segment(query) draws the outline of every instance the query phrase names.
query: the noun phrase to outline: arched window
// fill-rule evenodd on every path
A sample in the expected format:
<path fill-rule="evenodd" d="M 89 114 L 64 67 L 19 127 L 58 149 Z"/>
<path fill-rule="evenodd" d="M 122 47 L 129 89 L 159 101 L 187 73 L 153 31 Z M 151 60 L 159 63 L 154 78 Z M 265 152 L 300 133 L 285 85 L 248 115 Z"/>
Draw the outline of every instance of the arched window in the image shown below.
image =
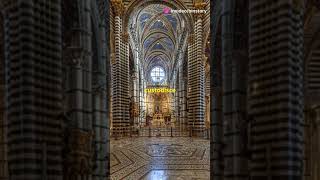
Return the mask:
<path fill-rule="evenodd" d="M 159 83 L 163 81 L 165 77 L 165 73 L 163 68 L 158 66 L 154 67 L 151 71 L 151 78 L 154 83 Z"/>

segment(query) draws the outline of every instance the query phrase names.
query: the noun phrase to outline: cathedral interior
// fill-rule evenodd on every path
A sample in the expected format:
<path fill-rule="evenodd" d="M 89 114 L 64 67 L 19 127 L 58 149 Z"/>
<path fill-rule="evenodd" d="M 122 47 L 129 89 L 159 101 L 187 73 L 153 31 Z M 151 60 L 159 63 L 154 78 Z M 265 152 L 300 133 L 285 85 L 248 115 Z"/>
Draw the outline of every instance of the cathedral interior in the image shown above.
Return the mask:
<path fill-rule="evenodd" d="M 137 179 L 154 180 L 170 179 L 177 180 L 320 180 L 320 0 L 0 0 L 0 180 L 133 180 Z"/>

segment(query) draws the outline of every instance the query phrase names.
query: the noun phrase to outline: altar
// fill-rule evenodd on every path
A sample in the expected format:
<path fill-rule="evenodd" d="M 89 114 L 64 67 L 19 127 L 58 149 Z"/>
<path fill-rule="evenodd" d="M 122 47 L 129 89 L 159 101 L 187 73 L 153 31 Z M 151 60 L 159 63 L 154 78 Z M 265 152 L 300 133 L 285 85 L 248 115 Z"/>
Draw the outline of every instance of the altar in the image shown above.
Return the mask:
<path fill-rule="evenodd" d="M 165 121 L 162 113 L 156 113 L 153 115 L 152 122 L 152 126 L 157 126 L 157 127 L 161 126 L 165 126 Z"/>

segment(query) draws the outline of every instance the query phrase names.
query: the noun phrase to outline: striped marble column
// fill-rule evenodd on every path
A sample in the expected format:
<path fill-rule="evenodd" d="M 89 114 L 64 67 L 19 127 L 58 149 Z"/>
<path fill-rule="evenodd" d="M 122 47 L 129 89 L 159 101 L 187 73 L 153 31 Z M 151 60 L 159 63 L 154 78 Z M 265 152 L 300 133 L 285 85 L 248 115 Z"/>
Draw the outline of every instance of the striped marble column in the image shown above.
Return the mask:
<path fill-rule="evenodd" d="M 115 28 L 114 32 L 115 40 L 115 61 L 112 66 L 113 80 L 112 78 L 113 83 L 112 86 L 113 94 L 112 98 L 113 98 L 112 110 L 113 114 L 113 125 L 114 133 L 119 134 L 125 134 L 130 124 L 129 113 L 129 51 L 128 38 L 128 34 L 124 33 L 122 27 L 123 26 L 122 19 L 122 15 L 124 10 L 124 6 L 121 0 L 113 0 L 112 3 L 116 14 L 115 17 Z"/>
<path fill-rule="evenodd" d="M 46 180 L 51 179 L 62 180 L 62 130 L 61 126 L 62 122 L 58 115 L 62 112 L 62 75 L 61 56 L 62 52 L 61 31 L 61 0 L 51 1 L 46 0 L 30 1 L 15 1 L 7 0 L 2 2 L 5 7 L 5 46 L 6 92 L 8 132 L 7 130 L 9 175 L 11 180 L 33 180 L 37 179 Z"/>
<path fill-rule="evenodd" d="M 94 65 L 93 63 L 93 95 L 92 99 L 93 103 L 92 111 L 93 111 L 92 115 L 94 135 L 94 153 L 95 168 L 92 176 L 92 180 L 104 180 L 109 173 L 109 162 L 107 154 L 109 153 L 109 130 L 108 105 L 107 107 L 108 99 L 107 100 L 108 85 L 107 80 L 109 67 L 108 66 L 107 59 L 109 55 L 108 50 L 109 50 L 108 45 L 109 45 L 106 32 L 108 27 L 107 27 L 105 19 L 109 16 L 107 4 L 103 3 L 103 1 L 100 1 L 99 7 L 100 13 L 99 30 L 97 35 L 92 38 L 97 38 L 97 46 L 93 46 L 94 53 L 96 53 L 96 58 L 97 59 L 93 58 Z"/>
<path fill-rule="evenodd" d="M 188 40 L 188 44 L 187 48 L 188 50 L 187 54 L 188 58 L 188 65 L 187 63 L 188 69 L 188 73 L 187 78 L 188 76 L 187 83 L 187 111 L 188 123 L 188 127 L 189 131 L 191 131 L 194 119 L 192 111 L 190 104 L 191 88 L 190 84 L 191 84 L 190 80 L 193 75 L 194 71 L 191 74 L 191 68 L 190 70 L 191 64 L 189 63 L 193 63 L 195 58 L 195 54 L 196 54 L 194 49 L 195 47 L 194 38 L 194 34 L 190 34 Z"/>
<path fill-rule="evenodd" d="M 180 79 L 179 74 L 180 76 L 179 71 L 178 68 L 175 72 L 175 84 L 174 88 L 176 91 L 174 94 L 175 112 L 176 121 L 180 127 L 180 118 L 179 113 L 180 109 L 179 102 L 179 91 L 180 85 L 179 87 L 180 83 L 179 84 Z"/>
<path fill-rule="evenodd" d="M 202 21 L 202 17 L 203 16 L 199 15 L 194 17 L 196 17 L 195 28 L 195 33 L 193 37 L 191 34 L 191 44 L 189 41 L 188 54 L 189 52 L 188 63 L 188 116 L 189 128 L 191 128 L 192 134 L 198 136 L 202 135 L 202 131 L 203 131 L 205 127 L 204 120 L 204 115 L 205 111 L 204 106 L 205 95 L 204 88 L 204 74 L 203 55 L 202 50 L 203 52 L 203 35 L 202 28 L 203 30 Z"/>
<path fill-rule="evenodd" d="M 5 59 L 4 44 L 0 43 L 0 179 L 3 180 L 8 180 L 8 170 L 7 151 L 7 124 L 6 111 L 5 90 Z M 0 42 L 5 42 L 4 41 L 4 29 L 1 25 L 0 30 Z M 4 20 L 2 15 L 0 15 L 0 24 L 3 25 L 4 24 Z M 2 8 L 1 6 L 0 4 L 0 8 Z"/>
<path fill-rule="evenodd" d="M 223 141 L 223 123 L 222 100 L 222 77 L 221 52 L 221 24 L 220 26 L 221 20 L 215 20 L 220 18 L 220 13 L 217 9 L 221 9 L 220 1 L 214 1 L 210 3 L 210 16 L 212 36 L 210 38 L 211 47 L 210 60 L 210 74 L 211 78 L 210 82 L 211 86 L 211 91 L 210 95 L 211 101 L 211 112 L 210 125 L 211 129 L 210 136 L 211 134 L 210 141 L 210 178 L 217 180 L 223 180 L 224 178 L 223 174 L 224 170 L 223 149 L 224 146 Z"/>
<path fill-rule="evenodd" d="M 92 92 L 92 36 L 91 5 L 90 0 L 83 0 L 72 13 L 74 13 L 78 19 L 76 18 L 72 28 L 72 40 L 65 51 L 66 56 L 64 61 L 68 66 L 67 75 L 68 81 L 66 90 L 68 102 L 66 110 L 70 120 L 67 125 L 66 134 L 68 141 L 67 147 L 64 148 L 69 150 L 65 155 L 66 157 L 64 164 L 64 175 L 70 179 L 74 178 L 75 180 L 92 179 L 92 174 L 91 170 L 92 166 L 92 147 L 94 139 L 93 134 L 93 117 Z M 80 164 L 83 164 L 81 168 Z"/>
<path fill-rule="evenodd" d="M 175 94 L 176 93 L 171 93 L 170 96 L 171 96 L 170 103 L 171 108 L 174 112 L 174 114 L 172 114 L 172 117 L 175 117 L 176 115 L 176 111 L 175 113 L 176 109 Z M 176 84 L 175 79 L 173 79 L 170 83 L 169 87 L 172 89 L 176 88 L 175 87 L 175 82 Z M 174 78 L 174 75 L 173 76 Z"/>
<path fill-rule="evenodd" d="M 140 124 L 143 123 L 145 118 L 142 116 L 143 112 L 144 101 L 143 94 L 144 91 L 143 86 L 142 76 L 140 70 L 138 74 L 139 82 L 139 89 L 138 94 L 139 92 L 138 96 L 139 94 L 139 113 L 140 111 L 139 120 Z"/>
<path fill-rule="evenodd" d="M 138 70 L 138 66 L 137 59 L 133 60 L 135 61 L 135 67 L 134 67 L 135 69 L 133 77 L 134 94 L 133 96 L 135 112 L 138 113 L 139 109 L 139 83 Z M 139 120 L 138 116 L 137 118 L 135 113 L 134 118 L 134 125 L 136 126 L 138 124 Z"/>
<path fill-rule="evenodd" d="M 210 67 L 211 79 L 210 83 L 212 89 L 210 94 L 211 100 L 211 116 L 210 120 L 211 134 L 211 145 L 210 149 L 211 153 L 210 157 L 211 161 L 211 169 L 215 170 L 211 172 L 211 178 L 218 180 L 223 180 L 223 163 L 224 165 L 223 156 L 223 123 L 222 100 L 222 88 L 221 61 L 217 51 L 214 51 L 214 59 L 209 62 L 211 62 Z M 217 44 L 214 45 L 218 46 Z M 210 41 L 213 42 L 215 41 Z"/>
<path fill-rule="evenodd" d="M 105 106 L 104 110 L 106 111 L 106 115 L 104 121 L 107 123 L 103 125 L 107 126 L 106 127 L 106 133 L 100 136 L 103 136 L 103 140 L 106 140 L 106 145 L 104 146 L 105 148 L 101 151 L 105 151 L 104 155 L 105 154 L 110 154 L 110 136 L 111 118 L 110 116 L 111 112 L 111 108 L 110 104 L 111 98 L 111 82 L 110 84 L 111 70 L 110 64 L 111 58 L 111 51 L 110 53 L 111 46 L 109 42 L 110 42 L 110 37 L 109 33 L 111 32 L 110 21 L 110 1 L 99 1 L 103 3 L 103 8 L 102 9 L 105 14 L 105 18 L 100 20 L 105 21 L 105 33 L 105 39 L 104 37 L 105 42 L 104 43 L 106 48 L 105 52 L 106 60 L 106 70 L 105 68 L 106 74 L 106 79 L 105 77 L 106 83 L 106 87 L 105 85 L 106 91 L 106 98 L 104 102 L 102 102 L 102 106 Z M 105 176 L 109 177 L 110 173 L 110 157 L 111 156 L 107 155 L 103 157 L 106 161 L 106 168 L 103 170 L 106 172 Z M 100 179 L 104 179 L 102 178 L 100 177 Z"/>
<path fill-rule="evenodd" d="M 222 21 L 222 73 L 223 71 L 222 81 L 223 95 L 222 104 L 224 131 L 223 129 L 224 137 L 224 143 L 225 145 L 223 150 L 224 162 L 224 180 L 231 180 L 235 179 L 239 180 L 243 179 L 244 180 L 248 178 L 248 158 L 246 153 L 247 143 L 247 118 L 246 111 L 247 91 L 246 82 L 247 76 L 247 72 L 246 68 L 248 63 L 247 58 L 246 39 L 247 26 L 246 25 L 246 15 L 242 16 L 246 11 L 246 0 L 232 1 L 234 0 L 223 0 Z"/>
<path fill-rule="evenodd" d="M 252 180 L 301 179 L 303 175 L 303 126 L 304 122 L 303 103 L 304 96 L 303 91 L 303 14 L 303 0 L 289 0 L 273 1 L 257 0 L 250 2 L 249 12 L 250 44 L 249 54 L 250 58 L 249 73 L 250 90 L 249 105 L 252 121 L 251 137 L 252 139 L 252 156 L 250 174 Z"/>
<path fill-rule="evenodd" d="M 186 81 L 187 77 L 183 77 L 183 83 L 181 91 L 181 98 L 182 96 L 181 101 L 182 99 L 181 106 L 181 110 L 182 126 L 182 131 L 186 131 L 188 126 L 187 118 L 188 120 L 187 113 L 187 85 Z"/>
<path fill-rule="evenodd" d="M 134 61 L 134 80 L 134 99 L 136 111 L 137 114 L 135 114 L 139 116 L 135 117 L 137 116 L 134 117 L 134 122 L 135 126 L 139 124 L 140 120 L 140 106 L 141 108 L 140 99 L 140 90 L 141 92 L 140 83 L 140 76 L 139 78 L 140 73 L 139 70 L 140 66 L 140 62 L 139 64 L 141 57 L 140 51 L 139 53 L 138 49 L 135 49 L 134 53 L 133 51 Z"/>
<path fill-rule="evenodd" d="M 183 75 L 183 61 L 180 61 L 179 68 L 180 66 L 179 73 L 179 77 L 180 77 L 179 81 L 180 81 L 178 93 L 179 93 L 179 111 L 180 127 L 180 131 L 184 131 L 186 128 L 185 119 L 186 121 L 185 112 L 185 99 L 186 101 L 185 94 L 185 83 Z"/>
<path fill-rule="evenodd" d="M 141 99 L 140 97 L 141 101 L 140 99 L 141 103 L 141 112 L 144 112 L 144 115 L 146 115 L 146 100 L 147 102 L 145 89 L 146 87 L 146 82 L 142 80 L 143 79 L 145 78 L 142 78 L 140 82 L 141 82 Z M 145 116 L 141 118 L 144 125 L 146 122 L 146 116 Z"/>

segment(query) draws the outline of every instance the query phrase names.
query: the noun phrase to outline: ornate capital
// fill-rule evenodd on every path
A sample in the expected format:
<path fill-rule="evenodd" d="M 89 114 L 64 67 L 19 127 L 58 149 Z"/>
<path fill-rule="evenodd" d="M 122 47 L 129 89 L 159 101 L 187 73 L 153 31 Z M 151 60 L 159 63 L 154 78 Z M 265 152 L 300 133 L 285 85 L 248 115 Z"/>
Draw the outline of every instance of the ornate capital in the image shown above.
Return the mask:
<path fill-rule="evenodd" d="M 195 9 L 200 10 L 204 10 L 206 5 L 206 3 L 202 0 L 195 0 L 194 3 L 194 5 Z"/>
<path fill-rule="evenodd" d="M 195 0 L 194 3 L 195 10 L 205 10 L 205 8 L 207 4 L 202 0 Z M 195 13 L 193 14 L 195 19 L 197 20 L 199 18 L 203 18 L 204 14 L 205 13 Z"/>
<path fill-rule="evenodd" d="M 117 16 L 122 16 L 125 10 L 125 7 L 122 1 L 123 0 L 111 0 L 111 3 L 113 8 L 116 15 Z"/>

